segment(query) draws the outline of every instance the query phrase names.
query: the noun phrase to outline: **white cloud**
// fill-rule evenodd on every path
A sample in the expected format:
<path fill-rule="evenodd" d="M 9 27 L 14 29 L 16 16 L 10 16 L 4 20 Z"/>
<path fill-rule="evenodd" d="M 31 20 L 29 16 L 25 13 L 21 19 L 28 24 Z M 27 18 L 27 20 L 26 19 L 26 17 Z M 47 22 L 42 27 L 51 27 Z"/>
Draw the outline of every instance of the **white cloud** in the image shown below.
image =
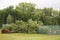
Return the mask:
<path fill-rule="evenodd" d="M 36 4 L 36 7 L 39 8 L 43 8 L 48 7 L 49 8 L 60 9 L 60 0 L 0 0 L 0 9 L 6 8 L 7 7 L 11 5 L 15 6 L 19 4 L 17 3 L 24 2 L 30 2 Z"/>

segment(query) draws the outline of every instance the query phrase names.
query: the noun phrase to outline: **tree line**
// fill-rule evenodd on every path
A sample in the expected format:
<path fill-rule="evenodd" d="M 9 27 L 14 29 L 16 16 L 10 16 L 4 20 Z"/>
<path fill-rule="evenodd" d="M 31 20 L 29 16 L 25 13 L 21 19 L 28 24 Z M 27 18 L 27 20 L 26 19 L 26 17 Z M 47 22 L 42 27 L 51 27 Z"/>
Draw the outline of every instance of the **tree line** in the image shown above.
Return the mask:
<path fill-rule="evenodd" d="M 26 27 L 26 25 L 30 26 L 31 29 L 29 29 L 31 32 L 32 30 L 34 31 L 36 28 L 38 24 L 39 27 L 40 25 L 60 25 L 60 11 L 56 10 L 53 9 L 53 8 L 43 8 L 42 10 L 41 8 L 35 8 L 36 5 L 31 3 L 19 3 L 19 5 L 16 6 L 16 8 L 13 7 L 13 6 L 9 6 L 10 7 L 4 8 L 4 9 L 0 10 L 0 27 L 2 27 L 2 24 L 7 24 L 7 23 L 16 23 L 14 25 L 18 24 L 17 25 L 20 25 L 21 31 L 24 28 L 25 31 L 25 28 L 24 27 Z M 34 30 L 32 28 L 35 28 Z M 26 30 L 28 30 L 27 28 Z M 28 27 L 27 27 L 28 28 Z M 32 28 L 31 27 L 32 27 Z"/>

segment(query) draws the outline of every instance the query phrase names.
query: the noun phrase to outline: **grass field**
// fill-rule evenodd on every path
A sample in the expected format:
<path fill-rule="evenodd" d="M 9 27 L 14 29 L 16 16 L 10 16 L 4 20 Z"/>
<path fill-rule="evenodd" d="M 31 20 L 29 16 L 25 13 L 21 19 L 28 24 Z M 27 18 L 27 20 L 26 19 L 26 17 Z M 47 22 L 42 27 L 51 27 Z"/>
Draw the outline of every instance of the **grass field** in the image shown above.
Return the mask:
<path fill-rule="evenodd" d="M 29 34 L 17 33 L 5 34 L 1 34 L 1 31 L 0 34 L 0 40 L 60 40 L 60 35 L 52 35 L 54 36 L 50 35 L 38 34 Z"/>

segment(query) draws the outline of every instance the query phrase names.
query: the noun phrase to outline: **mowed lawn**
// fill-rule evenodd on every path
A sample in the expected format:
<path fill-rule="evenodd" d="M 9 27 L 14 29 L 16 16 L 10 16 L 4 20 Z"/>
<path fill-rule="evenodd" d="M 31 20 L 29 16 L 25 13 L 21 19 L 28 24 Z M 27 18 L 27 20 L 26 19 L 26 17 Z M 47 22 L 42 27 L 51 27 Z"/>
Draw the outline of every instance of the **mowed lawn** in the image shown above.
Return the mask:
<path fill-rule="evenodd" d="M 60 40 L 60 35 L 50 35 L 38 34 L 28 34 L 18 33 L 14 33 L 6 34 L 2 34 L 0 31 L 0 40 Z"/>

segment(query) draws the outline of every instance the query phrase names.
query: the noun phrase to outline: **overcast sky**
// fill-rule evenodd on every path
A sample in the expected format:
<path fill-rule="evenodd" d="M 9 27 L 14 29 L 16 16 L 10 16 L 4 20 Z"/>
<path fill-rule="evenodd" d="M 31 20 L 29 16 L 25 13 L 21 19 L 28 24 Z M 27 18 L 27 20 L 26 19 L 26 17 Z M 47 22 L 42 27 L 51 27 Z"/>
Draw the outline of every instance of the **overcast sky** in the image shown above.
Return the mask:
<path fill-rule="evenodd" d="M 53 8 L 59 10 L 60 10 L 60 0 L 0 0 L 0 9 L 6 8 L 7 7 L 11 5 L 15 6 L 19 4 L 17 3 L 26 2 L 31 3 L 29 2 L 36 4 L 36 8 L 45 8 L 45 7 L 49 8 Z"/>

